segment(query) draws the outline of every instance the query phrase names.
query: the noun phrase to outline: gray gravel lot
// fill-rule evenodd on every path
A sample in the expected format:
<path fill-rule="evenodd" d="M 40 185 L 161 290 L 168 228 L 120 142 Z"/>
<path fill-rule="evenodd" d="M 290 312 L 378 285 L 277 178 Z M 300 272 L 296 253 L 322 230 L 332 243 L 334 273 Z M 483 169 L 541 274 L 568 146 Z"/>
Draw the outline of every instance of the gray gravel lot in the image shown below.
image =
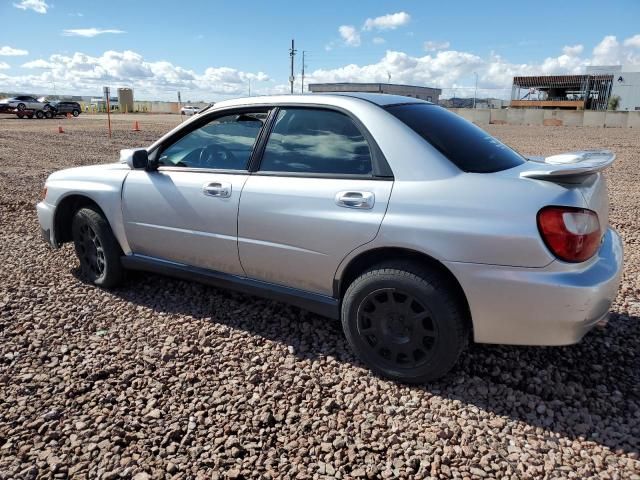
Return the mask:
<path fill-rule="evenodd" d="M 114 161 L 120 148 L 146 145 L 180 121 L 177 116 L 130 116 L 114 118 L 114 140 L 107 140 L 102 117 L 40 121 L 0 117 L 0 479 L 27 478 L 147 479 L 232 478 L 640 478 L 640 321 L 640 133 L 632 129 L 490 126 L 489 131 L 525 154 L 553 153 L 586 147 L 610 147 L 619 154 L 608 174 L 612 204 L 611 223 L 625 238 L 625 277 L 608 326 L 593 331 L 577 346 L 558 348 L 472 346 L 452 373 L 439 382 L 419 387 L 405 386 L 375 377 L 352 356 L 337 323 L 289 306 L 160 276 L 132 274 L 122 288 L 107 292 L 81 282 L 72 246 L 53 252 L 40 240 L 35 209 L 47 174 L 67 166 Z M 131 123 L 138 118 L 143 132 L 131 132 Z M 56 133 L 60 123 L 68 133 Z"/>

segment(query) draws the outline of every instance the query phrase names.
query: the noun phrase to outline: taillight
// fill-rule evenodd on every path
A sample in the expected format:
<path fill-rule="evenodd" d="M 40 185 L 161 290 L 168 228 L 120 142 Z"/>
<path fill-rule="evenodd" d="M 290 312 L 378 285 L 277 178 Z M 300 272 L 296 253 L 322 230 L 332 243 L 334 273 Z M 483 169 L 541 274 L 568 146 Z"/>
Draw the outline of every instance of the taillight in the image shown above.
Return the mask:
<path fill-rule="evenodd" d="M 601 231 L 598 217 L 596 212 L 586 209 L 571 207 L 550 206 L 540 210 L 537 217 L 538 228 L 545 243 L 555 256 L 566 262 L 581 262 L 590 258 L 597 252 L 601 239 Z"/>
<path fill-rule="evenodd" d="M 45 200 L 46 198 L 47 193 L 47 189 L 46 185 L 43 189 L 42 198 L 42 200 Z"/>

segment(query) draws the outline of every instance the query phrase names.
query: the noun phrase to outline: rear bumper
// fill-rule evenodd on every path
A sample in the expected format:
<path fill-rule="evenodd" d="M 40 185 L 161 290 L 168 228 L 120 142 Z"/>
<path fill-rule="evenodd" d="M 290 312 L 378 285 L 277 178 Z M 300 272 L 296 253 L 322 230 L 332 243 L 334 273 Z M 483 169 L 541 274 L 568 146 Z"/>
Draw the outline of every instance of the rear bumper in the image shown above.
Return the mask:
<path fill-rule="evenodd" d="M 54 207 L 48 204 L 43 201 L 37 204 L 36 208 L 42 236 L 43 240 L 50 244 L 54 248 L 58 248 L 54 237 L 53 219 L 54 217 Z"/>
<path fill-rule="evenodd" d="M 475 342 L 488 343 L 530 345 L 564 345 L 576 343 L 600 320 L 608 315 L 610 306 L 616 296 L 621 278 L 623 262 L 622 241 L 615 231 L 608 228 L 598 255 L 584 265 L 573 265 L 557 261 L 544 268 L 524 268 L 449 262 L 448 266 L 459 281 L 467 297 L 472 317 Z"/>

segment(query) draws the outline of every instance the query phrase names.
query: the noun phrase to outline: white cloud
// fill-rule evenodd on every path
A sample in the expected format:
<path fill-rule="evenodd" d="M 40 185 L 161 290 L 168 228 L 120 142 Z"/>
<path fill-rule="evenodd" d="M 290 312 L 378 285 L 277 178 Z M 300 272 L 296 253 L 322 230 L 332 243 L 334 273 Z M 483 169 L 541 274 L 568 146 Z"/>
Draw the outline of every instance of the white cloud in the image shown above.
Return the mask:
<path fill-rule="evenodd" d="M 373 18 L 367 18 L 364 23 L 363 27 L 359 30 L 354 25 L 341 25 L 338 30 L 341 37 L 345 45 L 353 47 L 357 47 L 361 45 L 361 32 L 387 30 L 391 30 L 407 24 L 410 20 L 410 15 L 405 12 L 400 12 Z M 374 37 L 371 41 L 375 44 L 382 44 L 386 42 L 383 37 Z M 325 50 L 330 52 L 334 47 L 336 42 L 331 42 L 325 46 Z"/>
<path fill-rule="evenodd" d="M 229 67 L 211 67 L 199 72 L 165 61 L 147 61 L 138 52 L 127 51 L 107 51 L 99 56 L 93 56 L 78 52 L 71 55 L 55 54 L 46 59 L 38 59 L 24 63 L 21 68 L 33 70 L 31 74 L 15 76 L 2 75 L 1 81 L 5 90 L 27 90 L 45 94 L 49 91 L 54 82 L 60 91 L 60 84 L 65 86 L 65 93 L 95 95 L 100 93 L 104 85 L 133 87 L 138 98 L 155 98 L 174 99 L 178 89 L 190 97 L 209 100 L 219 97 L 239 96 L 246 93 L 248 81 L 261 82 L 269 81 L 269 76 L 263 72 L 245 72 Z"/>
<path fill-rule="evenodd" d="M 441 42 L 435 41 L 426 41 L 424 44 L 424 49 L 427 51 L 432 51 L 445 50 L 449 48 L 450 46 L 450 42 L 446 41 Z"/>
<path fill-rule="evenodd" d="M 27 62 L 22 65 L 22 68 L 33 69 L 45 69 L 52 68 L 56 65 L 54 63 L 48 62 L 42 59 L 38 59 L 31 61 Z"/>
<path fill-rule="evenodd" d="M 640 64 L 640 53 L 635 43 L 640 34 L 620 42 L 613 36 L 606 37 L 594 48 L 592 56 L 583 56 L 585 48 L 581 45 L 565 46 L 559 56 L 550 56 L 538 62 L 528 63 L 515 63 L 494 53 L 484 58 L 468 52 L 452 50 L 441 50 L 422 56 L 412 56 L 404 52 L 388 50 L 384 56 L 377 62 L 365 65 L 352 64 L 332 69 L 319 69 L 308 74 L 308 83 L 337 82 L 387 82 L 389 72 L 393 83 L 403 83 L 444 88 L 443 96 L 450 96 L 454 90 L 457 96 L 472 96 L 474 77 L 474 71 L 479 75 L 478 89 L 483 95 L 509 98 L 513 76 L 524 75 L 580 74 L 585 72 L 585 67 L 589 65 Z"/>
<path fill-rule="evenodd" d="M 106 51 L 100 55 L 93 56 L 78 52 L 70 55 L 57 54 L 29 61 L 22 65 L 27 74 L 17 74 L 15 68 L 1 70 L 0 81 L 4 91 L 31 91 L 45 94 L 50 91 L 54 81 L 59 91 L 64 84 L 64 93 L 96 95 L 100 93 L 103 85 L 134 87 L 137 98 L 175 99 L 177 89 L 193 99 L 214 100 L 247 94 L 248 80 L 252 80 L 252 92 L 263 94 L 288 92 L 290 87 L 283 76 L 282 83 L 271 82 L 268 73 L 242 71 L 230 66 L 213 65 L 198 71 L 166 61 L 148 60 L 135 51 Z M 443 97 L 451 96 L 455 89 L 456 97 L 473 95 L 474 72 L 478 72 L 478 91 L 482 96 L 509 97 L 513 76 L 523 75 L 572 74 L 584 73 L 587 65 L 640 64 L 640 49 L 635 44 L 636 35 L 623 40 L 609 35 L 594 47 L 574 45 L 560 48 L 557 54 L 535 62 L 517 63 L 495 53 L 481 56 L 469 52 L 453 50 L 441 50 L 415 55 L 400 51 L 389 50 L 377 61 L 371 63 L 342 65 L 338 68 L 320 69 L 306 73 L 305 83 L 336 82 L 387 82 L 390 73 L 392 82 L 444 88 Z M 296 91 L 300 91 L 299 76 Z"/>
<path fill-rule="evenodd" d="M 311 73 L 309 83 L 320 82 L 387 82 L 390 73 L 394 83 L 407 83 L 421 85 L 446 85 L 454 83 L 461 77 L 472 72 L 483 64 L 483 60 L 479 57 L 469 53 L 452 51 L 440 52 L 435 56 L 414 57 L 402 52 L 388 50 L 379 62 L 373 64 L 361 66 L 353 64 L 334 69 L 320 69 Z"/>
<path fill-rule="evenodd" d="M 602 41 L 593 49 L 593 57 L 596 64 L 606 65 L 615 63 L 615 61 L 619 58 L 620 46 L 616 36 L 610 35 L 604 37 Z"/>
<path fill-rule="evenodd" d="M 640 64 L 640 33 L 626 39 L 620 43 L 614 35 L 605 36 L 601 42 L 593 49 L 592 64 L 597 65 Z"/>
<path fill-rule="evenodd" d="M 89 38 L 104 34 L 121 34 L 127 32 L 117 29 L 108 29 L 86 28 L 81 29 L 66 29 L 62 32 L 64 36 L 74 36 L 87 37 Z"/>
<path fill-rule="evenodd" d="M 362 29 L 366 31 L 375 30 L 388 30 L 395 29 L 408 23 L 409 23 L 411 16 L 407 13 L 403 11 L 374 18 L 367 18 Z"/>
<path fill-rule="evenodd" d="M 360 34 L 354 26 L 350 25 L 343 25 L 339 27 L 339 33 L 346 45 L 355 47 L 360 46 L 361 42 Z"/>
<path fill-rule="evenodd" d="M 640 34 L 637 34 L 629 38 L 624 41 L 623 45 L 627 47 L 631 47 L 640 49 Z"/>
<path fill-rule="evenodd" d="M 10 69 L 10 65 L 5 62 L 0 62 L 0 70 L 6 69 Z"/>
<path fill-rule="evenodd" d="M 45 0 L 22 0 L 18 3 L 14 3 L 13 6 L 19 9 L 26 10 L 32 10 L 35 12 L 42 14 L 46 14 L 49 7 Z"/>
<path fill-rule="evenodd" d="M 563 49 L 563 53 L 566 55 L 571 57 L 581 55 L 584 49 L 584 46 L 580 44 L 576 44 L 578 45 L 570 46 L 564 46 Z"/>
<path fill-rule="evenodd" d="M 1 47 L 0 48 L 0 56 L 23 56 L 28 55 L 29 52 L 26 50 L 13 48 L 9 46 L 3 46 Z"/>

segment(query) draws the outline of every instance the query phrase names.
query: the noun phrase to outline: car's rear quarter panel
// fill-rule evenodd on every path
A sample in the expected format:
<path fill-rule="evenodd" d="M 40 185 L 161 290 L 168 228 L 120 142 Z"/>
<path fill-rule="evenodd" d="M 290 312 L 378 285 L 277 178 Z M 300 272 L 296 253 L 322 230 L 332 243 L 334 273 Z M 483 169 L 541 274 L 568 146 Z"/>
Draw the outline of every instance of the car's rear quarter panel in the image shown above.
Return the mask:
<path fill-rule="evenodd" d="M 419 250 L 441 261 L 452 261 L 530 267 L 544 267 L 555 259 L 544 245 L 537 228 L 536 215 L 542 207 L 553 204 L 583 206 L 583 199 L 577 190 L 564 188 L 554 184 L 542 185 L 522 180 L 500 178 L 489 174 L 474 174 L 462 173 L 447 179 L 423 182 L 397 181 L 377 240 L 385 244 L 390 243 Z"/>

